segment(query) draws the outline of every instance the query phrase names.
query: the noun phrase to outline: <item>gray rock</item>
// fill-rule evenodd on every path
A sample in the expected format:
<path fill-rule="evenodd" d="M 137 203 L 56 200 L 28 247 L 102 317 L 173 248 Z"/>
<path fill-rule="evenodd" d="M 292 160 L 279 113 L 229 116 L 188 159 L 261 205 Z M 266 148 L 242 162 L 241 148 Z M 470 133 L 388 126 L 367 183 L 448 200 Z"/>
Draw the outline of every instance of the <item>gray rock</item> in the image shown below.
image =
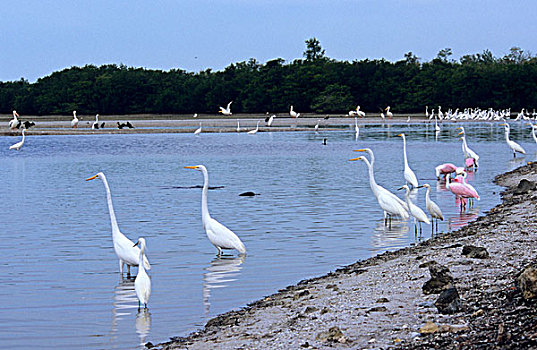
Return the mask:
<path fill-rule="evenodd" d="M 522 272 L 517 279 L 518 285 L 521 291 L 523 296 L 526 300 L 535 298 L 537 295 L 537 265 L 533 264 L 525 268 Z"/>
<path fill-rule="evenodd" d="M 462 251 L 462 255 L 472 258 L 484 259 L 489 258 L 489 254 L 486 248 L 468 245 L 464 246 Z"/>
<path fill-rule="evenodd" d="M 521 179 L 517 187 L 514 191 L 514 194 L 523 194 L 528 192 L 531 190 L 535 189 L 536 185 L 535 183 L 526 179 Z"/>
<path fill-rule="evenodd" d="M 332 327 L 327 331 L 323 332 L 321 332 L 317 335 L 316 339 L 322 342 L 331 342 L 346 343 L 347 340 L 340 329 L 336 326 Z"/>
<path fill-rule="evenodd" d="M 439 312 L 443 314 L 452 314 L 460 310 L 461 303 L 459 295 L 457 289 L 453 287 L 443 291 L 439 296 L 435 304 Z"/>
<path fill-rule="evenodd" d="M 444 266 L 436 263 L 429 265 L 429 271 L 431 275 L 431 279 L 424 283 L 422 287 L 423 292 L 427 295 L 432 294 L 436 294 L 440 293 L 445 290 L 453 287 L 453 278 L 448 268 Z"/>

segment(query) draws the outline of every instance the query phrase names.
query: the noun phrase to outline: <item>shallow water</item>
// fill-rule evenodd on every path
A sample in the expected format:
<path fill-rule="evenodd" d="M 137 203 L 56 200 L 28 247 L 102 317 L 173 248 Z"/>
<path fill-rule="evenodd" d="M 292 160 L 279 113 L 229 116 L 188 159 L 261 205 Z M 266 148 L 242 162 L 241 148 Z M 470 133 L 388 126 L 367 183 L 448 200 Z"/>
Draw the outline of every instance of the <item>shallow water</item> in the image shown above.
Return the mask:
<path fill-rule="evenodd" d="M 106 348 L 133 348 L 142 343 L 165 341 L 171 336 L 184 335 L 202 326 L 212 316 L 242 306 L 286 286 L 381 252 L 406 246 L 416 241 L 413 224 L 394 222 L 390 230 L 384 226 L 381 211 L 371 193 L 365 163 L 347 161 L 360 155 L 352 149 L 370 147 L 376 152 L 376 181 L 394 192 L 403 182 L 402 141 L 396 134 L 406 133 L 410 164 L 421 182 L 431 183 L 433 198 L 443 210 L 447 220 L 440 225 L 440 231 L 448 232 L 462 226 L 499 202 L 498 187 L 491 182 L 494 176 L 535 159 L 537 148 L 526 125 L 512 124 L 512 138 L 520 142 L 529 154 L 514 160 L 504 141 L 502 127 L 488 123 L 466 124 L 469 146 L 481 156 L 479 172 L 467 176 L 482 197 L 475 207 L 460 213 L 452 194 L 434 179 L 434 166 L 446 162 L 462 164 L 463 158 L 455 124 L 444 124 L 441 133 L 435 138 L 432 126 L 423 124 L 369 125 L 362 127 L 357 141 L 351 129 L 336 131 L 242 134 L 202 134 L 198 137 L 188 134 L 49 136 L 30 136 L 20 152 L 8 151 L 8 146 L 18 141 L 18 137 L 0 137 L 0 175 L 2 179 L 0 217 L 3 223 L 1 253 L 0 296 L 5 302 L 0 310 L 0 336 L 3 347 Z M 112 247 L 111 232 L 104 188 L 100 180 L 83 181 L 101 170 L 108 176 L 120 228 L 132 241 L 141 235 L 147 239 L 153 288 L 148 312 L 138 313 L 133 281 L 119 275 L 118 262 Z M 209 191 L 209 209 L 212 215 L 237 233 L 249 250 L 245 259 L 232 255 L 216 260 L 216 249 L 208 242 L 201 225 L 200 188 L 183 188 L 202 184 L 202 174 L 182 167 L 197 164 L 207 165 L 211 185 L 225 187 Z M 425 190 L 412 196 L 423 209 Z M 238 197 L 245 190 L 261 194 L 255 197 Z M 424 225 L 422 240 L 431 236 L 430 226 Z"/>

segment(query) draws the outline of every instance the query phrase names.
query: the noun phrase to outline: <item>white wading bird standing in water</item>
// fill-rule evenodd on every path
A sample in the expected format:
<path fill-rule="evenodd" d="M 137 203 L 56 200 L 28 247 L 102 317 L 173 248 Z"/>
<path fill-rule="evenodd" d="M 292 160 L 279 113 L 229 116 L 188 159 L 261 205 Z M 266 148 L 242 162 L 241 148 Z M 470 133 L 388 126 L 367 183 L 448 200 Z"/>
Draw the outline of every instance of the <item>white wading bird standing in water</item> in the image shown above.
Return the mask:
<path fill-rule="evenodd" d="M 23 129 L 22 132 L 22 136 L 23 136 L 22 140 L 14 144 L 9 147 L 10 151 L 12 149 L 17 150 L 17 151 L 21 149 L 24 144 L 25 140 L 25 133 L 26 129 Z"/>
<path fill-rule="evenodd" d="M 185 166 L 186 169 L 193 169 L 202 172 L 204 177 L 204 184 L 202 192 L 202 201 L 201 206 L 203 227 L 205 230 L 209 240 L 218 250 L 218 256 L 222 256 L 222 249 L 235 249 L 241 254 L 245 254 L 246 250 L 245 246 L 236 234 L 225 226 L 210 216 L 208 208 L 207 197 L 209 182 L 208 172 L 205 166 L 201 165 L 197 165 L 195 166 Z"/>
<path fill-rule="evenodd" d="M 144 259 L 145 255 L 144 254 L 146 246 L 145 238 L 140 237 L 134 247 L 140 245 L 139 262 L 139 268 L 138 273 L 135 279 L 134 285 L 136 294 L 139 301 L 138 309 L 140 309 L 140 305 L 144 303 L 144 308 L 147 309 L 147 305 L 151 292 L 151 281 L 143 266 Z"/>
<path fill-rule="evenodd" d="M 111 192 L 105 175 L 101 172 L 85 180 L 89 181 L 97 178 L 101 179 L 105 187 L 110 218 L 112 229 L 112 236 L 114 249 L 119 260 L 120 273 L 123 273 L 123 265 L 127 264 L 127 275 L 130 275 L 130 266 L 138 266 L 139 262 L 140 249 L 134 245 L 134 243 L 123 234 L 119 229 L 112 202 Z M 151 266 L 146 256 L 143 257 L 145 269 L 150 270 Z"/>

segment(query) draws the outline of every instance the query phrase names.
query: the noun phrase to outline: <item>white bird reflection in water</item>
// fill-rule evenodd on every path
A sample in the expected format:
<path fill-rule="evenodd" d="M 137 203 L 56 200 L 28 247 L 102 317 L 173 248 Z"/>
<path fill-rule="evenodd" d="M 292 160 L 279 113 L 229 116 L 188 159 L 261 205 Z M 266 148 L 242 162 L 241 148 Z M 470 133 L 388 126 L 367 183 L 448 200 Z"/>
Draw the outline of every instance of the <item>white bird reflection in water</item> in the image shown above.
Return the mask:
<path fill-rule="evenodd" d="M 135 322 L 136 333 L 137 333 L 140 339 L 140 344 L 145 350 L 146 339 L 151 329 L 151 315 L 148 309 L 141 309 L 137 314 Z"/>
<path fill-rule="evenodd" d="M 383 218 L 377 222 L 372 238 L 371 248 L 372 246 L 372 253 L 377 254 L 385 251 L 386 250 L 401 248 L 405 246 L 407 241 L 407 236 L 409 232 L 409 227 L 407 221 L 396 220 L 392 220 L 391 225 L 385 225 Z"/>
<path fill-rule="evenodd" d="M 208 267 L 206 267 L 203 279 L 203 301 L 205 309 L 205 316 L 208 317 L 210 309 L 210 302 L 211 290 L 218 288 L 224 288 L 228 286 L 228 283 L 235 281 L 243 268 L 240 265 L 245 261 L 245 256 L 242 255 L 238 257 L 231 257 L 221 256 L 223 257 L 213 259 Z"/>

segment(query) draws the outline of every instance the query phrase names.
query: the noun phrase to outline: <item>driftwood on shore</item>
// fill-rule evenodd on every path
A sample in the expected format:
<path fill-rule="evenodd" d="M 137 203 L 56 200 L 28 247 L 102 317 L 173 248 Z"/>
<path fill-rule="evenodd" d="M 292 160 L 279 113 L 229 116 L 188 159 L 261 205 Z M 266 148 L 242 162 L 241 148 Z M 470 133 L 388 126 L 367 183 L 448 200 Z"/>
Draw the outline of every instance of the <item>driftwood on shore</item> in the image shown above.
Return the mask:
<path fill-rule="evenodd" d="M 537 232 L 537 220 L 535 220 L 537 168 L 535 162 L 497 177 L 496 182 L 507 189 L 502 195 L 503 202 L 469 225 L 453 233 L 443 234 L 412 247 L 385 253 L 340 269 L 321 277 L 303 281 L 238 310 L 221 315 L 210 320 L 203 329 L 188 336 L 157 345 L 161 349 L 243 349 L 356 348 L 398 348 L 479 349 L 483 348 L 520 349 L 537 347 L 537 333 L 535 327 L 537 309 L 534 302 L 524 299 L 517 280 L 523 269 L 535 261 L 535 244 Z M 425 294 L 423 288 L 435 273 L 444 280 L 438 294 Z M 440 301 L 448 302 L 446 312 L 442 311 Z M 534 186 L 519 185 L 523 178 Z"/>

